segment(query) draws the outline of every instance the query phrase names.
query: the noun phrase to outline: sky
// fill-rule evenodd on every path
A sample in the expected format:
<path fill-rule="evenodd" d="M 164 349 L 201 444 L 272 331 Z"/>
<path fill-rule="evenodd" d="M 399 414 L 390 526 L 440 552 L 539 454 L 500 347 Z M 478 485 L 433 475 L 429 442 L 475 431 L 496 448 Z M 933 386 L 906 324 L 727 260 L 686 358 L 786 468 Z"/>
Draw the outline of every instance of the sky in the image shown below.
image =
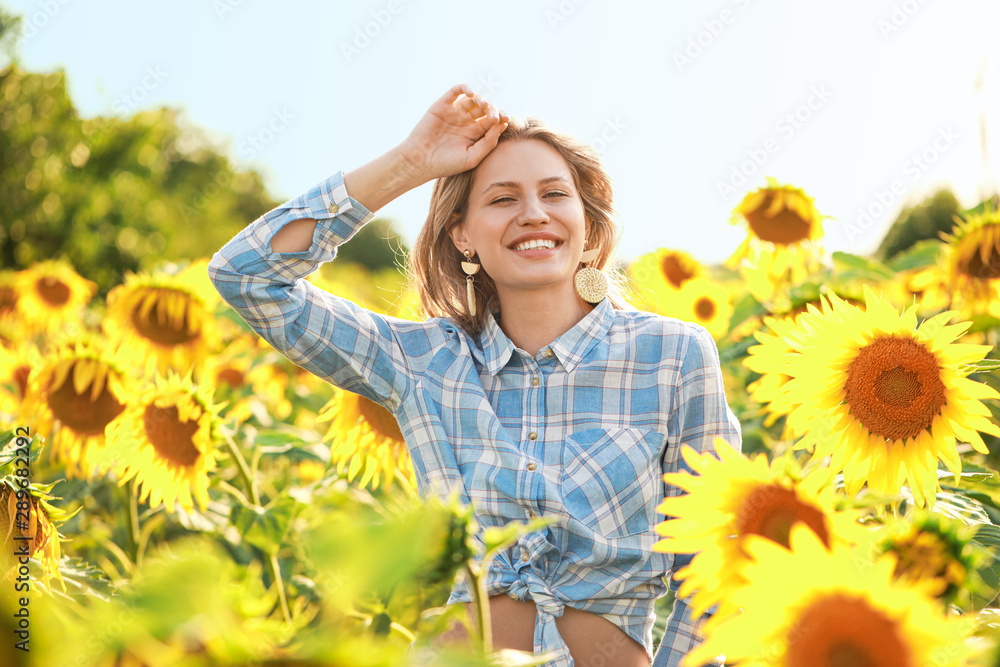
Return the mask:
<path fill-rule="evenodd" d="M 5 9 L 25 16 L 19 50 L 22 66 L 34 72 L 65 70 L 71 97 L 82 116 L 119 115 L 165 106 L 181 109 L 184 125 L 199 130 L 239 168 L 259 169 L 272 196 L 281 202 L 299 195 L 339 170 L 350 171 L 401 143 L 433 101 L 455 83 L 466 82 L 514 118 L 532 116 L 595 145 L 612 177 L 624 231 L 617 255 L 626 262 L 659 247 L 682 248 L 707 264 L 723 261 L 738 247 L 746 233 L 728 220 L 744 195 L 774 178 L 804 189 L 824 215 L 825 249 L 870 254 L 900 210 L 947 186 L 966 208 L 997 191 L 1000 154 L 1000 48 L 995 47 L 1000 4 L 997 0 L 843 0 L 834 4 L 787 0 L 533 0 L 511 0 L 502 4 L 421 0 L 336 1 L 178 0 L 168 3 L 115 0 L 0 0 Z M 426 218 L 432 185 L 428 182 L 379 210 L 411 245 Z M 994 123 L 986 127 L 985 159 L 982 118 Z"/>

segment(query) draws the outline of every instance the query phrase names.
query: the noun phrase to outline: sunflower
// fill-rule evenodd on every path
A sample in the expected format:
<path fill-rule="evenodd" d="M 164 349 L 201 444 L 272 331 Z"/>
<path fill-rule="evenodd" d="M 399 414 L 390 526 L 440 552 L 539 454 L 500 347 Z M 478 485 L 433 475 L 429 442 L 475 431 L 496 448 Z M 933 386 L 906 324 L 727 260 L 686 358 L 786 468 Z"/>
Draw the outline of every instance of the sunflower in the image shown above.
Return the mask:
<path fill-rule="evenodd" d="M 317 418 L 318 422 L 331 421 L 330 427 L 324 439 L 331 442 L 331 464 L 337 464 L 339 474 L 347 467 L 348 480 L 352 482 L 363 467 L 364 471 L 360 484 L 364 487 L 371 483 L 373 489 L 381 486 L 387 494 L 394 480 L 412 493 L 416 486 L 416 477 L 409 451 L 396 419 L 388 410 L 369 399 L 353 392 L 335 388 L 333 397 L 325 404 Z"/>
<path fill-rule="evenodd" d="M 817 269 L 822 251 L 821 240 L 823 236 L 822 223 L 823 215 L 816 209 L 813 199 L 801 189 L 788 185 L 783 185 L 771 177 L 767 177 L 767 185 L 746 195 L 733 211 L 731 224 L 746 222 L 748 237 L 727 261 L 728 268 L 738 268 L 756 299 L 763 301 L 772 298 L 782 285 L 801 283 L 810 272 Z"/>
<path fill-rule="evenodd" d="M 910 486 L 917 505 L 933 504 L 939 485 L 936 461 L 940 459 L 957 478 L 962 469 L 955 442 L 960 438 L 984 454 L 989 452 L 978 431 L 1000 436 L 1000 431 L 982 400 L 1000 397 L 993 388 L 964 377 L 963 365 L 982 360 L 990 346 L 954 343 L 972 323 L 948 324 L 955 312 L 941 313 L 917 326 L 914 304 L 902 314 L 865 287 L 866 309 L 850 305 L 832 293 L 828 295 L 831 308 L 808 321 L 803 331 L 784 339 L 793 347 L 780 365 L 780 371 L 792 377 L 782 387 L 782 398 L 793 404 L 786 421 L 796 436 L 806 436 L 795 445 L 801 448 L 815 447 L 815 457 L 832 457 L 830 466 L 843 471 L 848 494 L 856 494 L 865 482 L 876 493 L 896 496 L 904 482 Z"/>
<path fill-rule="evenodd" d="M 15 315 L 17 311 L 18 291 L 19 286 L 18 281 L 18 272 L 11 270 L 0 270 L 0 320 Z"/>
<path fill-rule="evenodd" d="M 768 540 L 751 535 L 745 546 L 752 560 L 744 569 L 749 585 L 742 592 L 743 613 L 716 622 L 704 642 L 685 657 L 684 667 L 698 666 L 724 653 L 727 665 L 732 661 L 744 666 L 819 667 L 915 667 L 919 665 L 961 666 L 968 650 L 964 642 L 976 624 L 972 617 L 947 617 L 943 607 L 921 589 L 893 577 L 895 557 L 888 555 L 869 565 L 862 564 L 851 549 L 836 544 L 830 549 L 810 530 L 801 524 L 791 527 L 788 550 Z"/>
<path fill-rule="evenodd" d="M 217 396 L 225 401 L 227 405 L 221 417 L 234 419 L 239 423 L 245 422 L 254 412 L 253 408 L 255 399 L 249 375 L 258 356 L 258 348 L 253 338 L 244 334 L 236 337 L 219 353 L 208 356 L 204 365 L 194 368 L 194 378 L 198 383 L 206 382 L 216 388 Z"/>
<path fill-rule="evenodd" d="M 55 434 L 51 439 L 50 460 L 63 462 L 68 476 L 75 477 L 91 474 L 89 455 L 105 446 L 105 429 L 122 414 L 130 390 L 130 381 L 117 350 L 93 332 L 86 331 L 78 335 L 65 337 L 54 343 L 54 351 L 31 370 L 21 413 L 30 417 L 39 433 L 48 434 L 57 427 Z"/>
<path fill-rule="evenodd" d="M 971 540 L 978 528 L 965 525 L 934 512 L 918 511 L 903 520 L 899 520 L 876 533 L 876 542 L 872 550 L 876 557 L 891 551 L 897 558 L 893 577 L 902 578 L 915 585 L 925 585 L 928 595 L 935 596 L 944 603 L 956 603 L 961 592 L 971 592 L 974 574 L 985 558 L 990 558 Z M 963 601 L 968 602 L 968 594 Z"/>
<path fill-rule="evenodd" d="M 670 314 L 683 320 L 695 322 L 705 327 L 716 340 L 721 339 L 727 332 L 733 312 L 730 292 L 723 286 L 703 278 L 688 280 L 677 294 L 676 309 Z"/>
<path fill-rule="evenodd" d="M 48 502 L 52 499 L 45 489 L 35 485 L 21 486 L 16 476 L 0 478 L 0 543 L 5 557 L 23 554 L 36 560 L 42 574 L 42 582 L 51 593 L 50 580 L 56 577 L 65 593 L 65 586 L 59 567 L 61 552 L 57 523 L 63 523 L 71 516 Z M 10 560 L 6 569 L 7 576 L 12 577 L 19 563 L 16 558 Z M 23 497 L 18 497 L 18 491 L 24 491 Z M 22 520 L 25 513 L 28 520 Z M 26 502 L 29 508 L 24 510 Z M 18 515 L 23 516 L 19 522 Z"/>
<path fill-rule="evenodd" d="M 105 470 L 113 466 L 119 476 L 119 486 L 134 478 L 141 491 L 139 502 L 149 501 L 151 508 L 163 504 L 168 513 L 174 511 L 176 502 L 186 509 L 191 510 L 195 499 L 203 509 L 207 505 L 208 472 L 215 468 L 214 442 L 220 426 L 218 414 L 220 406 L 211 402 L 211 390 L 204 385 L 193 385 L 190 372 L 183 378 L 170 370 L 166 377 L 156 376 L 151 384 L 128 403 L 125 413 L 108 428 L 108 444 L 94 460 Z"/>
<path fill-rule="evenodd" d="M 42 358 L 36 346 L 31 341 L 25 341 L 10 349 L 0 345 L 0 413 L 12 415 L 18 415 L 27 393 L 28 382 L 32 368 L 40 366 Z"/>
<path fill-rule="evenodd" d="M 949 289 L 954 296 L 953 306 L 961 305 L 963 314 L 968 315 L 984 313 L 1000 304 L 1000 213 L 988 205 L 982 212 L 970 215 L 963 219 L 955 216 L 956 225 L 951 234 L 941 233 L 945 245 L 941 254 L 942 271 Z"/>
<path fill-rule="evenodd" d="M 16 308 L 26 326 L 33 332 L 52 333 L 70 322 L 78 322 L 81 317 L 81 312 L 95 294 L 97 287 L 95 283 L 80 276 L 66 260 L 45 260 L 17 273 L 17 291 Z"/>
<path fill-rule="evenodd" d="M 628 273 L 637 290 L 650 310 L 662 314 L 667 314 L 674 308 L 679 291 L 688 281 L 705 276 L 705 268 L 687 252 L 675 249 L 661 248 L 637 258 L 629 267 Z"/>
<path fill-rule="evenodd" d="M 124 284 L 112 289 L 107 298 L 107 313 L 103 323 L 106 333 L 111 337 L 122 342 L 123 351 L 134 358 L 148 376 L 155 371 L 165 375 L 169 367 L 180 372 L 203 362 L 210 349 L 214 349 L 217 334 L 214 319 L 214 309 L 219 295 L 212 287 L 198 262 L 174 275 L 161 272 L 153 274 L 147 273 L 129 274 Z"/>
<path fill-rule="evenodd" d="M 687 494 L 665 498 L 657 509 L 672 518 L 656 525 L 655 531 L 666 538 L 654 544 L 654 551 L 672 553 L 696 553 L 690 564 L 675 573 L 675 578 L 684 580 L 677 593 L 683 597 L 691 596 L 691 612 L 698 617 L 713 605 L 719 604 L 717 618 L 735 612 L 738 592 L 747 582 L 743 572 L 747 559 L 743 546 L 748 535 L 760 535 L 787 548 L 790 528 L 797 523 L 804 523 L 827 544 L 858 541 L 865 531 L 857 524 L 857 512 L 837 512 L 834 507 L 835 495 L 826 470 L 820 468 L 803 477 L 798 469 L 785 469 L 786 462 L 778 458 L 769 466 L 764 453 L 748 460 L 722 438 L 715 438 L 717 458 L 710 452 L 699 454 L 685 444 L 681 455 L 695 475 L 686 472 L 666 473 L 663 481 L 683 489 Z"/>

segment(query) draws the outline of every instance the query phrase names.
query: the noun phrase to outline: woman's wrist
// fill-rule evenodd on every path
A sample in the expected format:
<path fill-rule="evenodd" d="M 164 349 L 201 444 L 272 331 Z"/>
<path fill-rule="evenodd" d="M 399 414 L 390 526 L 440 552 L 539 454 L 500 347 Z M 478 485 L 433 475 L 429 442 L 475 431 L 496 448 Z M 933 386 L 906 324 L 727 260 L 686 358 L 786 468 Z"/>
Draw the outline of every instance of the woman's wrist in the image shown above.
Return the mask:
<path fill-rule="evenodd" d="M 401 146 L 397 146 L 379 157 L 351 171 L 344 174 L 344 183 L 349 195 L 373 213 L 406 192 L 432 179 L 419 158 Z"/>

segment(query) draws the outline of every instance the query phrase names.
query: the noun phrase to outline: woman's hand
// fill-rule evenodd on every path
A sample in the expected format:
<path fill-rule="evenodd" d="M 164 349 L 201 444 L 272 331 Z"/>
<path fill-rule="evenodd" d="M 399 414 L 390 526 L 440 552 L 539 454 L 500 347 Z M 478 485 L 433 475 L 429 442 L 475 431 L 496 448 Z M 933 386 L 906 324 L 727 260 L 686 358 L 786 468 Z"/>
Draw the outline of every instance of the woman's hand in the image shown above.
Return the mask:
<path fill-rule="evenodd" d="M 398 148 L 401 156 L 423 182 L 473 169 L 496 145 L 501 133 L 506 127 L 509 118 L 491 105 L 492 104 L 465 84 L 457 84 L 432 104 L 404 142 Z"/>

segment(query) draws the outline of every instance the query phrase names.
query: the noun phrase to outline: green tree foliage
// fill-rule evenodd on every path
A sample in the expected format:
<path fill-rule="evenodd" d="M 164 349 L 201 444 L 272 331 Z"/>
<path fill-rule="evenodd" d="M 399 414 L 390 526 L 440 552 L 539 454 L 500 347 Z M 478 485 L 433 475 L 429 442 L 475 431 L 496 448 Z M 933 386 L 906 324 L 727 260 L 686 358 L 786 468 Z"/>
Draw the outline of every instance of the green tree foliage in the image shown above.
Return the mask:
<path fill-rule="evenodd" d="M 0 200 L 5 204 L 0 215 L 0 269 L 23 269 L 37 261 L 64 256 L 80 274 L 98 283 L 100 298 L 123 280 L 125 272 L 148 269 L 162 261 L 182 261 L 210 256 L 247 225 L 279 203 L 268 194 L 257 171 L 235 171 L 231 162 L 196 131 L 178 128 L 178 111 L 167 107 L 139 112 L 127 118 L 111 117 L 80 118 L 68 94 L 64 70 L 43 74 L 27 72 L 15 60 L 0 72 Z M 344 248 L 343 257 L 372 269 L 394 266 L 399 239 L 386 221 L 372 221 Z M 13 19 L 0 16 L 0 29 Z"/>
<path fill-rule="evenodd" d="M 393 229 L 390 222 L 384 219 L 375 218 L 367 224 L 345 244 L 338 248 L 338 261 L 351 262 L 361 265 L 374 272 L 403 265 L 408 250 L 399 236 Z"/>
<path fill-rule="evenodd" d="M 949 190 L 940 190 L 916 206 L 904 208 L 886 234 L 875 254 L 878 259 L 887 260 L 908 249 L 919 241 L 926 239 L 938 239 L 941 232 L 950 232 L 954 225 L 954 217 L 961 209 L 953 193 Z"/>

